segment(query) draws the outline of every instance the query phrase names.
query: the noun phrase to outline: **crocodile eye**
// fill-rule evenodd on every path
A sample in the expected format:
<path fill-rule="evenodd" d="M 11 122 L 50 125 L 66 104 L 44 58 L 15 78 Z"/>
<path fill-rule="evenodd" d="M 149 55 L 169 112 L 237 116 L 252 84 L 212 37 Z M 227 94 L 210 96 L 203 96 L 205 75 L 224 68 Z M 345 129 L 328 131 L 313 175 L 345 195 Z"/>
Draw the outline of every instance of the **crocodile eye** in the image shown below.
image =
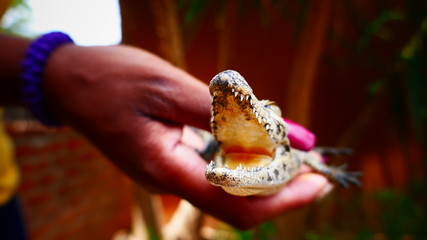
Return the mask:
<path fill-rule="evenodd" d="M 282 114 L 280 109 L 277 104 L 273 101 L 268 100 L 264 100 L 264 108 L 268 109 L 273 112 L 279 116 L 283 115 Z"/>

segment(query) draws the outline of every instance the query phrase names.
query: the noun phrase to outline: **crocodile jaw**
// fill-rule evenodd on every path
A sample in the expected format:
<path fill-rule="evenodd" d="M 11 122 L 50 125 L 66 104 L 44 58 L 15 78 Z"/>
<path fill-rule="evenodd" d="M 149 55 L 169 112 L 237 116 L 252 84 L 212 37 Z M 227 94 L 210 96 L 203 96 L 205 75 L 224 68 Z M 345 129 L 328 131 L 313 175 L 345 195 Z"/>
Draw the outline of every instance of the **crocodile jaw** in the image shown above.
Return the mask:
<path fill-rule="evenodd" d="M 253 94 L 251 89 L 239 74 L 237 77 L 234 72 L 230 72 L 226 71 L 217 75 L 211 82 L 210 86 L 210 90 L 212 97 L 212 111 L 211 126 L 212 132 L 216 140 L 220 143 L 220 147 L 222 151 L 221 161 L 217 162 L 220 166 L 236 169 L 238 166 L 246 168 L 252 167 L 262 167 L 271 162 L 275 144 L 274 140 L 270 138 L 268 130 L 266 130 L 267 123 L 264 123 L 263 117 L 259 115 L 256 109 L 259 109 L 258 102 L 259 102 Z"/>
<path fill-rule="evenodd" d="M 259 123 L 263 120 L 258 120 L 252 109 L 250 102 L 251 97 L 247 98 L 242 95 L 237 97 L 231 92 L 224 92 L 220 95 L 218 92 L 214 94 L 213 104 L 217 107 L 214 107 L 211 124 L 212 132 L 224 153 L 224 164 L 231 168 L 236 168 L 241 163 L 244 167 L 254 166 L 264 166 L 271 161 L 275 145 L 274 141 L 269 136 L 268 131 Z M 220 102 L 227 102 L 227 105 L 217 104 Z"/>
<path fill-rule="evenodd" d="M 223 188 L 227 193 L 238 196 L 261 195 L 266 195 L 273 194 L 285 184 L 293 177 L 287 174 L 288 169 L 286 161 L 289 158 L 290 154 L 281 144 L 275 150 L 274 154 L 270 163 L 264 167 L 244 168 L 239 166 L 237 169 L 231 169 L 227 167 L 222 167 L 217 164 L 218 160 L 212 161 L 208 166 L 205 174 L 207 179 L 211 184 Z M 218 155 L 217 158 L 221 158 Z"/>
<path fill-rule="evenodd" d="M 286 134 L 286 125 L 282 119 L 274 110 L 269 101 L 259 101 L 252 92 L 252 90 L 242 76 L 237 72 L 228 70 L 219 74 L 212 79 L 209 90 L 212 96 L 212 109 L 211 128 L 214 136 L 220 145 L 220 149 L 217 153 L 214 162 L 210 164 L 205 174 L 212 184 L 223 187 L 228 192 L 235 195 L 247 195 L 258 194 L 261 189 L 271 189 L 271 178 L 265 174 L 281 169 L 279 161 L 290 152 L 284 146 L 288 144 Z M 260 187 L 242 188 L 250 182 L 250 186 L 258 186 Z M 284 182 L 277 182 L 273 184 L 280 185 Z"/>

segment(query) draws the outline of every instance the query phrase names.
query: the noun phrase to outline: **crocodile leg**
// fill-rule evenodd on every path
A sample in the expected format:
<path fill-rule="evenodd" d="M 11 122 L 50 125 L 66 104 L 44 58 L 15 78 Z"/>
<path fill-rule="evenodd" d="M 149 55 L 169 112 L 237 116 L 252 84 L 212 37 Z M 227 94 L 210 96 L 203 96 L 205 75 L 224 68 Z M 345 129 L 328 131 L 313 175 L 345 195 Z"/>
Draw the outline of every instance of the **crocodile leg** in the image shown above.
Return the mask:
<path fill-rule="evenodd" d="M 218 142 L 213 139 L 213 136 L 212 138 L 208 140 L 204 149 L 200 151 L 196 150 L 201 157 L 207 162 L 209 162 L 213 159 L 215 154 L 219 148 L 219 146 Z"/>
<path fill-rule="evenodd" d="M 213 159 L 215 154 L 218 150 L 219 149 L 219 145 L 212 134 L 209 132 L 193 127 L 189 128 L 202 139 L 204 143 L 204 145 L 203 149 L 195 149 L 196 152 L 208 163 Z"/>
<path fill-rule="evenodd" d="M 353 152 L 351 148 L 346 148 L 328 147 L 314 147 L 316 148 L 312 149 L 323 156 L 332 156 L 347 155 L 351 155 Z"/>
<path fill-rule="evenodd" d="M 358 177 L 362 175 L 360 172 L 352 172 L 346 171 L 346 165 L 338 166 L 329 166 L 323 163 L 321 154 L 315 150 L 310 152 L 304 152 L 292 149 L 292 156 L 300 161 L 301 161 L 311 167 L 316 171 L 321 173 L 327 176 L 332 180 L 344 187 L 348 187 L 350 183 L 360 186 L 361 184 Z"/>

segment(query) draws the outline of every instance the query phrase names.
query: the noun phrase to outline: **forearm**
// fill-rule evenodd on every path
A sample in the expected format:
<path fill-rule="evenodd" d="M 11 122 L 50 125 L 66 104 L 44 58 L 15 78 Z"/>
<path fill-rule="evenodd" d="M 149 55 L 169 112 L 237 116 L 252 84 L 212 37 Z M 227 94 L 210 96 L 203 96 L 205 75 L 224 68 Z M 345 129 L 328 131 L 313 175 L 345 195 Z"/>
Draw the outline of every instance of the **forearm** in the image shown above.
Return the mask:
<path fill-rule="evenodd" d="M 20 78 L 21 66 L 22 59 L 24 58 L 25 52 L 31 41 L 31 40 L 15 37 L 3 35 L 0 35 L 0 102 L 0 106 L 11 105 L 18 105 L 22 104 L 21 98 L 20 89 L 22 83 Z"/>

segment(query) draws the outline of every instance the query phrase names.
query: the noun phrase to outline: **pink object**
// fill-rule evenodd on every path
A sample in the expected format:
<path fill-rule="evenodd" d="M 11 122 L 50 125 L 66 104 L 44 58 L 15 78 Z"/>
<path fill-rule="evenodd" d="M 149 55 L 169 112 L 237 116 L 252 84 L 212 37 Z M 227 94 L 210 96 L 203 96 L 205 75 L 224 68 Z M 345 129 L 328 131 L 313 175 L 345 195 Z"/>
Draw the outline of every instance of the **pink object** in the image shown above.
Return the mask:
<path fill-rule="evenodd" d="M 287 123 L 289 128 L 289 132 L 288 136 L 290 140 L 291 144 L 292 147 L 300 150 L 307 151 L 311 150 L 315 145 L 316 140 L 316 136 L 311 132 L 302 126 L 288 119 L 284 119 L 286 123 Z"/>

